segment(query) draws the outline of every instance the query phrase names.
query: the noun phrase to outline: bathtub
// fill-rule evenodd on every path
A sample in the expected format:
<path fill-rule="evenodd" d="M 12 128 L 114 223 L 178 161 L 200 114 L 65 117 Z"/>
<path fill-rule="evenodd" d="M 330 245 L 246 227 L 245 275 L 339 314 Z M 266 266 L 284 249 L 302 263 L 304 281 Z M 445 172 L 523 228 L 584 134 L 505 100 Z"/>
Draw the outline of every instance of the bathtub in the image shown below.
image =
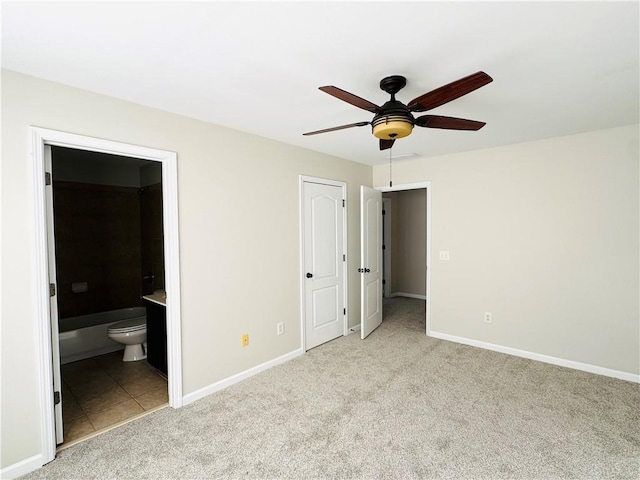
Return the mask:
<path fill-rule="evenodd" d="M 144 306 L 127 308 L 62 319 L 59 319 L 59 339 L 61 364 L 64 364 L 124 349 L 124 345 L 113 341 L 107 336 L 108 327 L 117 322 L 133 318 L 146 317 L 146 310 Z"/>

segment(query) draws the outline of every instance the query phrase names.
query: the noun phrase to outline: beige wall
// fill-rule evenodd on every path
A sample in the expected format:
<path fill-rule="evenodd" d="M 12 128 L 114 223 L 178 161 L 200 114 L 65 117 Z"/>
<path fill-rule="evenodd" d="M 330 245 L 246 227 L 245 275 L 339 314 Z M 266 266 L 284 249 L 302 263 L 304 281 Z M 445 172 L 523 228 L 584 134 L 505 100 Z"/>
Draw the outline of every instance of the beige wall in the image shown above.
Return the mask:
<path fill-rule="evenodd" d="M 390 213 L 391 225 L 391 243 L 390 247 L 391 257 L 391 283 L 389 291 L 393 293 L 405 293 L 422 296 L 426 295 L 426 189 L 417 189 L 384 193 L 383 197 L 391 199 L 391 209 Z"/>
<path fill-rule="evenodd" d="M 431 327 L 433 331 L 634 374 L 640 372 L 639 323 L 639 210 L 638 125 L 624 127 L 446 156 L 400 161 L 394 165 L 394 185 L 430 180 L 432 209 Z M 386 185 L 388 168 L 374 167 L 374 185 Z M 437 254 L 442 250 L 450 250 L 450 261 L 440 261 Z M 483 323 L 483 312 L 493 312 L 493 324 Z"/>
<path fill-rule="evenodd" d="M 2 394 L 2 468 L 40 453 L 40 429 L 34 300 L 34 195 L 28 131 L 30 125 L 178 152 L 178 173 L 182 310 L 183 394 L 188 394 L 235 374 L 300 348 L 299 253 L 299 174 L 346 181 L 348 185 L 348 312 L 351 326 L 359 321 L 359 277 L 357 271 L 359 259 L 358 185 L 371 185 L 371 167 L 134 104 L 2 70 Z M 250 346 L 242 349 L 239 338 L 244 331 L 250 333 Z M 276 322 L 286 323 L 285 334 L 276 337 Z"/>

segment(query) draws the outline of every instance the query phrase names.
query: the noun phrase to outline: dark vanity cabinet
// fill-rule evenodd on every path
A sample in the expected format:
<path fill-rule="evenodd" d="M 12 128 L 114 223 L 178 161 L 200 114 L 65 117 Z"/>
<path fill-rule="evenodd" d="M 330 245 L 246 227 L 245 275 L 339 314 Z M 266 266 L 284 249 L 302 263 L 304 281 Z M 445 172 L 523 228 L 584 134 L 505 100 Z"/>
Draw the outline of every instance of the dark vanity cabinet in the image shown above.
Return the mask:
<path fill-rule="evenodd" d="M 166 310 L 165 306 L 147 300 L 145 303 L 147 315 L 146 325 L 147 323 L 147 362 L 156 369 L 167 375 L 167 347 Z"/>

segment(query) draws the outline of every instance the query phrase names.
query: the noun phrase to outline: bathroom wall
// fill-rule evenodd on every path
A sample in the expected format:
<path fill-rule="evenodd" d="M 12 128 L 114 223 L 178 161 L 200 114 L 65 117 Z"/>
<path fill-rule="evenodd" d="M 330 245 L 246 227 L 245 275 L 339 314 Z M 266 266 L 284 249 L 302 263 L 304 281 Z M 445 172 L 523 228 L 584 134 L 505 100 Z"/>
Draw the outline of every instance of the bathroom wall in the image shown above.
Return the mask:
<path fill-rule="evenodd" d="M 127 187 L 138 187 L 158 182 L 149 181 L 142 184 L 143 171 L 145 181 L 151 176 L 154 162 L 129 158 L 105 153 L 91 152 L 70 148 L 55 147 L 51 148 L 54 167 L 53 174 L 54 178 L 63 181 L 91 184 Z"/>
<path fill-rule="evenodd" d="M 139 178 L 140 176 L 139 185 L 140 187 L 144 187 L 152 185 L 159 184 L 162 182 L 162 170 L 161 163 L 157 162 L 147 162 L 147 165 L 142 165 L 139 169 Z"/>

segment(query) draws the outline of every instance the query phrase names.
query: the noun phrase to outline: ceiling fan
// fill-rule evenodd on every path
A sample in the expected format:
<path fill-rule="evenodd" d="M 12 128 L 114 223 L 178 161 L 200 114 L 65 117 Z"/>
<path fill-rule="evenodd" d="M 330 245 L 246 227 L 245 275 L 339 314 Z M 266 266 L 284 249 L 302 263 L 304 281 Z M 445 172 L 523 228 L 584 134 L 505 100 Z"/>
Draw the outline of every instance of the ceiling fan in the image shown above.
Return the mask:
<path fill-rule="evenodd" d="M 375 114 L 371 121 L 359 122 L 305 133 L 302 135 L 312 135 L 350 128 L 371 125 L 373 135 L 380 139 L 380 150 L 390 149 L 395 140 L 409 135 L 415 125 L 422 127 L 458 130 L 478 130 L 484 126 L 485 122 L 435 115 L 423 115 L 415 118 L 411 112 L 424 112 L 442 105 L 469 93 L 493 81 L 492 77 L 481 71 L 455 81 L 424 94 L 412 100 L 406 106 L 394 97 L 406 84 L 406 77 L 395 75 L 383 78 L 380 82 L 380 88 L 392 96 L 382 107 L 334 86 L 328 86 L 318 87 L 322 91 L 350 104 Z"/>

